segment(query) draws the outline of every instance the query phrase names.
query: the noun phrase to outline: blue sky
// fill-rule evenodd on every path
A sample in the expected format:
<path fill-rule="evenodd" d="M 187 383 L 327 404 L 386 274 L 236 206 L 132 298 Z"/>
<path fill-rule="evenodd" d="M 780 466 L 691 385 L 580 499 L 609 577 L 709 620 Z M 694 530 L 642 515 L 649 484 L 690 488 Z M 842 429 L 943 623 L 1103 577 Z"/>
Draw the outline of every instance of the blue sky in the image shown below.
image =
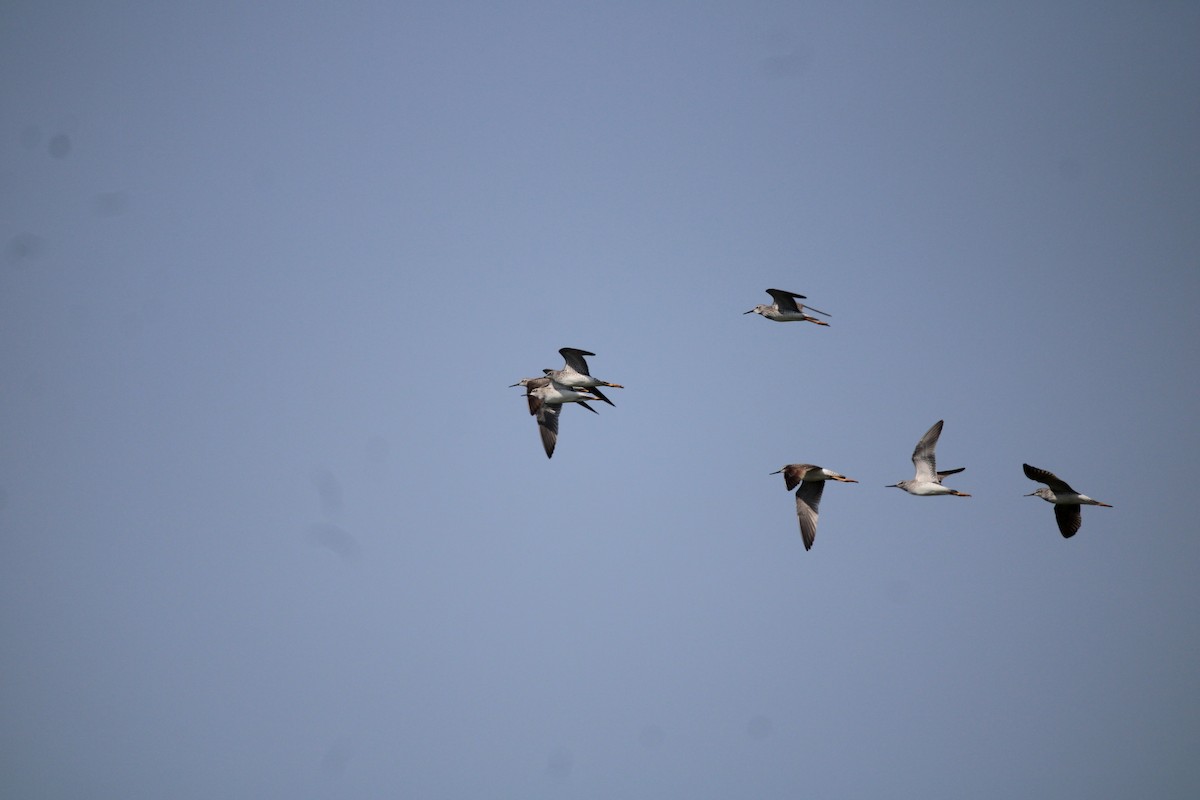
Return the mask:
<path fill-rule="evenodd" d="M 1 780 L 13 797 L 124 797 L 1195 797 L 1200 788 L 1199 602 L 1191 476 L 1197 468 L 1200 324 L 1200 11 L 1187 3 L 1049 4 L 234 4 L 8 4 L 0 18 L 0 566 Z M 514 381 L 559 365 L 562 346 L 590 349 L 595 374 L 623 385 L 596 414 L 565 408 L 555 458 L 547 460 Z M 860 480 L 826 488 L 815 549 L 805 553 L 779 466 L 815 462 Z M 915 441 L 937 419 L 947 420 L 937 454 L 967 498 L 912 498 L 885 485 L 911 476 Z M 1114 509 L 1084 508 L 1081 533 L 1064 541 L 1021 463 L 1047 468 Z M 828 329 L 745 316 L 771 286 L 798 292 L 832 315 Z"/>

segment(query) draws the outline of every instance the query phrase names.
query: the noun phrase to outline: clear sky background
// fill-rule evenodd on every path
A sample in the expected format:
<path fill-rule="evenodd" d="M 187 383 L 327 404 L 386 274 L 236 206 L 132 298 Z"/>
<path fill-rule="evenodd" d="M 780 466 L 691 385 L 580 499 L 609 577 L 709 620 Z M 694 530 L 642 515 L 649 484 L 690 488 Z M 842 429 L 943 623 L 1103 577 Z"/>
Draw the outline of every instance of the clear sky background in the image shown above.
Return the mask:
<path fill-rule="evenodd" d="M 0 787 L 9 798 L 1193 798 L 1200 795 L 1200 538 L 1195 520 L 1200 384 L 1200 7 L 1192 3 L 8 3 L 0 11 Z M 547 460 L 515 381 L 559 365 L 562 346 L 594 350 L 593 373 L 622 385 L 597 415 L 565 408 L 556 456 Z M 811 461 L 860 480 L 827 487 L 815 549 L 805 553 L 778 467 Z M 949 482 L 973 498 L 914 498 L 884 485 L 912 476 L 911 451 L 923 431 L 944 417 L 939 466 L 968 468 Z M 1084 508 L 1081 533 L 1065 541 L 1021 462 L 1049 469 L 1114 509 Z M 802 293 L 833 317 L 829 328 L 743 316 L 772 286 Z"/>

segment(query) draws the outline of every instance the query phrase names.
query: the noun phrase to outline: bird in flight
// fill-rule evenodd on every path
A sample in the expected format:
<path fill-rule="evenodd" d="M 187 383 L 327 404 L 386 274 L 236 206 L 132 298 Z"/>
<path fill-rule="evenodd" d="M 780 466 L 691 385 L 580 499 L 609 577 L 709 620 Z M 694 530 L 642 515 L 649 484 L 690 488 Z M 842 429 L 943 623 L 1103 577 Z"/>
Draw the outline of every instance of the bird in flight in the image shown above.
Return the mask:
<path fill-rule="evenodd" d="M 826 481 L 831 480 L 854 483 L 858 481 L 822 467 L 806 464 L 790 464 L 770 474 L 784 474 L 786 490 L 790 491 L 796 487 L 796 511 L 804 544 L 806 551 L 811 549 L 815 539 L 818 516 L 818 508 Z"/>
<path fill-rule="evenodd" d="M 827 317 L 831 315 L 812 307 L 797 303 L 796 299 L 808 299 L 803 295 L 778 289 L 766 289 L 767 293 L 776 301 L 770 305 L 758 305 L 743 314 L 757 313 L 768 319 L 779 322 L 798 321 L 805 321 L 828 327 L 829 323 L 803 313 L 805 308 Z"/>
<path fill-rule="evenodd" d="M 965 468 L 956 468 L 940 472 L 936 470 L 935 449 L 943 427 L 943 420 L 939 420 L 924 434 L 913 451 L 912 460 L 915 467 L 915 476 L 913 480 L 903 480 L 886 488 L 900 488 L 911 494 L 919 496 L 946 495 L 965 497 L 972 496 L 942 485 L 942 481 L 946 476 L 962 472 Z"/>
<path fill-rule="evenodd" d="M 546 375 L 561 385 L 577 389 L 582 388 L 590 390 L 598 399 L 611 405 L 616 405 L 599 391 L 597 387 L 625 388 L 621 385 L 600 380 L 591 376 L 585 357 L 596 354 L 581 349 L 564 347 L 559 350 L 565 361 L 564 368 L 557 370 L 543 370 Z"/>
<path fill-rule="evenodd" d="M 1112 508 L 1110 504 L 1101 502 L 1073 490 L 1067 483 L 1048 471 L 1023 463 L 1024 474 L 1030 479 L 1048 485 L 1025 496 L 1037 496 L 1053 504 L 1055 515 L 1060 532 L 1064 538 L 1071 538 L 1081 527 L 1081 505 L 1093 505 Z"/>

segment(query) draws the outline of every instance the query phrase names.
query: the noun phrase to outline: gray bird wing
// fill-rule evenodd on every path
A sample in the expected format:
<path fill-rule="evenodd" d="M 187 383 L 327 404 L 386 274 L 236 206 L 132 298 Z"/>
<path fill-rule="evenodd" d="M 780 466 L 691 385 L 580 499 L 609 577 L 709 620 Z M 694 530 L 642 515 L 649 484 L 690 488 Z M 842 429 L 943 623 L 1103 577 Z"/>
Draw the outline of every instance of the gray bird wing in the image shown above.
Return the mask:
<path fill-rule="evenodd" d="M 938 481 L 937 476 L 935 454 L 935 449 L 942 430 L 944 421 L 939 419 L 921 438 L 913 452 L 912 459 L 916 470 L 915 479 L 919 481 Z"/>
<path fill-rule="evenodd" d="M 547 457 L 552 457 L 557 441 L 559 417 L 561 413 L 561 405 L 543 404 L 536 415 L 540 435 Z"/>
<path fill-rule="evenodd" d="M 559 426 L 559 419 L 562 412 L 563 404 L 544 404 L 539 402 L 539 407 L 536 413 L 536 417 L 539 427 L 539 433 L 548 458 L 552 457 L 556 445 Z M 599 413 L 584 401 L 580 401 L 574 404 L 579 405 L 593 413 Z"/>
<path fill-rule="evenodd" d="M 811 549 L 815 540 L 818 517 L 819 504 L 824 489 L 825 481 L 802 482 L 796 492 L 796 509 L 803 541 L 806 551 Z"/>

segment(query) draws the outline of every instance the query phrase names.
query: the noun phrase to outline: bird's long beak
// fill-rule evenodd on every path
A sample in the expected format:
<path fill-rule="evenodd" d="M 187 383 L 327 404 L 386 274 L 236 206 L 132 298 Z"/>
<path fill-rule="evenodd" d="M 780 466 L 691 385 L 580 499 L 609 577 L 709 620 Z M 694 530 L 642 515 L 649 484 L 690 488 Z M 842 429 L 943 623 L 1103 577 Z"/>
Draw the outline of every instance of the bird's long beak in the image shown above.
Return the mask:
<path fill-rule="evenodd" d="M 621 385 L 613 383 L 605 382 L 601 384 L 606 387 L 617 388 L 626 388 Z"/>
<path fill-rule="evenodd" d="M 838 479 L 842 482 L 850 482 L 855 483 L 859 482 L 857 480 L 848 478 L 849 477 L 842 476 L 842 477 Z"/>
<path fill-rule="evenodd" d="M 754 311 L 756 310 L 752 309 L 744 313 L 744 315 L 747 314 L 754 313 Z"/>
<path fill-rule="evenodd" d="M 768 474 L 774 475 L 775 474 L 779 474 L 783 472 L 783 469 L 781 469 Z"/>
<path fill-rule="evenodd" d="M 1112 508 L 1113 506 L 1109 504 L 1100 502 L 1096 504 L 1103 507 L 1107 507 Z"/>
<path fill-rule="evenodd" d="M 516 387 L 521 385 L 520 383 L 516 383 L 511 385 L 507 388 L 511 388 Z"/>
<path fill-rule="evenodd" d="M 1036 496 L 1036 492 L 1032 492 L 1024 495 L 1022 496 Z"/>
<path fill-rule="evenodd" d="M 898 484 L 891 484 L 893 485 L 888 485 L 884 487 L 886 488 L 900 488 Z"/>

